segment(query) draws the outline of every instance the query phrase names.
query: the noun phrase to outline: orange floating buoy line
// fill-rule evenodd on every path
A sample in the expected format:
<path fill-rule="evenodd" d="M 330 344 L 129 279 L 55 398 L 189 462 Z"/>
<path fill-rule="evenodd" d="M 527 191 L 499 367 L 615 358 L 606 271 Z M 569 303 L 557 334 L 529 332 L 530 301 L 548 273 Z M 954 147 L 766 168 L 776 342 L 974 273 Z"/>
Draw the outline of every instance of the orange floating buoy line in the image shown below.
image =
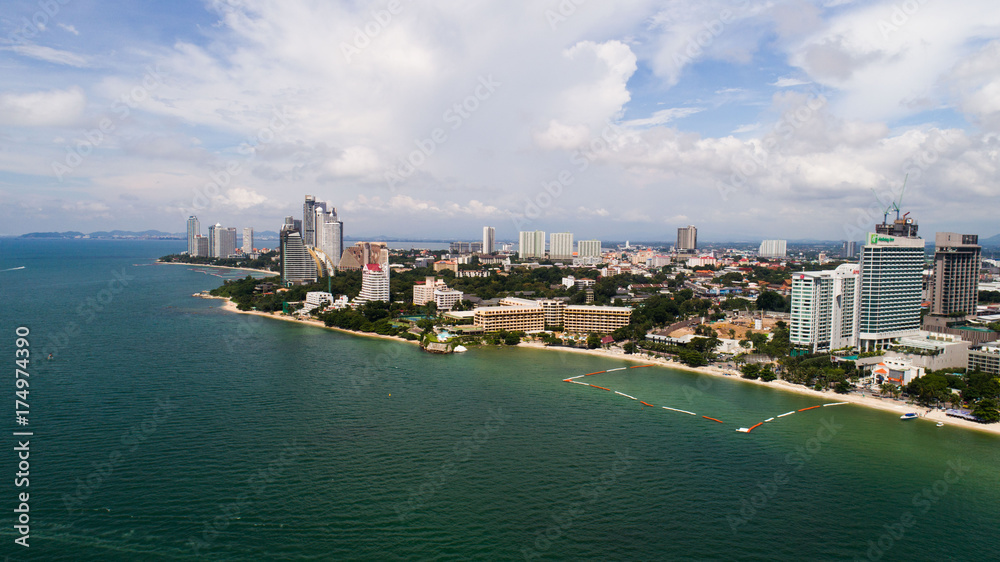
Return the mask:
<path fill-rule="evenodd" d="M 640 402 L 644 406 L 653 408 L 657 407 L 650 403 L 639 400 L 635 397 L 625 393 L 605 387 L 581 382 L 574 380 L 578 378 L 637 368 L 650 367 L 656 366 L 651 364 L 626 367 L 615 368 L 562 379 L 563 382 L 578 384 L 612 392 L 623 397 Z M 663 406 L 663 409 L 674 411 L 694 416 L 698 414 L 684 410 Z M 720 420 L 706 417 L 707 419 L 715 421 L 719 423 L 724 423 Z"/>
<path fill-rule="evenodd" d="M 626 398 L 637 401 L 644 406 L 648 407 L 655 408 L 653 404 L 640 400 L 635 397 L 616 390 L 605 387 L 574 380 L 584 377 L 632 369 L 648 367 L 653 367 L 656 365 L 650 364 L 645 365 L 640 365 L 610 369 L 562 379 L 565 382 L 587 386 L 611 392 Z M 848 402 L 837 402 L 817 405 L 790 411 L 764 420 L 748 428 L 744 427 L 740 427 L 736 431 L 744 433 L 749 433 L 764 424 L 799 412 L 803 412 L 824 407 L 844 405 L 849 404 Z M 694 416 L 698 415 L 696 413 L 666 406 L 659 406 L 663 409 Z M 702 415 L 701 418 L 723 424 L 722 420 L 712 417 Z"/>

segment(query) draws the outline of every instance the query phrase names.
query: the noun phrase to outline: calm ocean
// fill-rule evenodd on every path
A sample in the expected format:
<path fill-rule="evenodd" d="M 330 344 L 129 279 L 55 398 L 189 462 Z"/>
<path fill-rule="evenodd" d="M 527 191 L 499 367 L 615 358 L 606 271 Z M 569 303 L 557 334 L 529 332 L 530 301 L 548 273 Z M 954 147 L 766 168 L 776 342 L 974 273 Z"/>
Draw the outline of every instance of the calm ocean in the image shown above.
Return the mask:
<path fill-rule="evenodd" d="M 428 355 L 408 344 L 352 336 L 290 323 L 222 312 L 217 301 L 192 298 L 192 293 L 216 287 L 222 279 L 179 265 L 147 265 L 157 256 L 182 250 L 184 242 L 0 240 L 0 352 L 14 371 L 16 328 L 30 328 L 29 425 L 15 424 L 15 375 L 7 375 L 6 452 L 0 459 L 6 493 L 0 497 L 2 552 L 12 560 L 319 560 L 506 559 L 725 560 L 742 559 L 997 560 L 1000 488 L 1000 439 L 854 406 L 821 408 L 778 419 L 745 435 L 733 429 L 818 403 L 811 398 L 728 380 L 657 368 L 627 369 L 586 379 L 655 404 L 696 412 L 698 417 L 645 406 L 611 392 L 560 382 L 569 376 L 626 366 L 622 361 L 540 350 L 480 349 L 453 356 Z M 15 488 L 18 459 L 14 431 L 30 431 L 30 485 Z M 18 493 L 29 492 L 30 548 L 16 545 Z"/>

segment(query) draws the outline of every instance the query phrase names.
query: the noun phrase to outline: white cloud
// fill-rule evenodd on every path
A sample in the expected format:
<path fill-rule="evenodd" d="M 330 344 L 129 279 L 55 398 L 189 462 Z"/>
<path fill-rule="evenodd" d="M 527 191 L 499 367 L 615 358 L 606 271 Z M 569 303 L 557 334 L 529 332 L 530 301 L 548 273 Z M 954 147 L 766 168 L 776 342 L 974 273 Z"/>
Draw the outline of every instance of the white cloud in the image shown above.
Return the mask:
<path fill-rule="evenodd" d="M 63 23 L 57 23 L 57 26 L 74 35 L 79 35 L 79 31 L 72 25 L 68 25 Z"/>
<path fill-rule="evenodd" d="M 670 122 L 679 119 L 701 112 L 705 108 L 690 107 L 686 108 L 672 108 L 656 111 L 650 118 L 637 119 L 626 121 L 622 124 L 631 127 L 642 127 L 662 125 Z"/>
<path fill-rule="evenodd" d="M 65 90 L 51 90 L 20 94 L 0 94 L 0 123 L 10 126 L 46 127 L 57 126 L 67 126 L 76 123 L 86 106 L 86 97 L 81 88 L 73 87 Z"/>
<path fill-rule="evenodd" d="M 780 88 L 784 88 L 791 87 L 808 84 L 811 82 L 791 77 L 782 77 L 769 85 L 774 86 Z"/>
<path fill-rule="evenodd" d="M 23 56 L 29 57 L 48 62 L 63 65 L 77 67 L 85 67 L 89 66 L 88 60 L 83 56 L 70 52 L 33 44 L 22 44 L 3 48 L 3 49 L 12 51 Z"/>

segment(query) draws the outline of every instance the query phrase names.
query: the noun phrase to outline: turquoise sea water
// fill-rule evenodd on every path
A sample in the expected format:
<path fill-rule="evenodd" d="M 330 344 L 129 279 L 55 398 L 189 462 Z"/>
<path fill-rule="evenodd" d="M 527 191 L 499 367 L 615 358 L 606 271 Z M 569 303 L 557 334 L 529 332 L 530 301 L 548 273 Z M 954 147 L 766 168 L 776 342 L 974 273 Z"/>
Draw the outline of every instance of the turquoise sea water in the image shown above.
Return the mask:
<path fill-rule="evenodd" d="M 0 471 L 8 481 L 1 499 L 3 553 L 13 560 L 254 560 L 567 559 L 676 560 L 776 559 L 987 560 L 997 558 L 1000 439 L 848 405 L 800 412 L 741 435 L 733 429 L 818 403 L 814 399 L 745 383 L 658 368 L 628 369 L 586 379 L 655 404 L 698 412 L 698 417 L 643 406 L 613 393 L 561 382 L 569 376 L 629 365 L 621 361 L 544 350 L 480 349 L 449 356 L 428 355 L 409 344 L 351 336 L 303 325 L 222 312 L 217 301 L 192 298 L 192 293 L 217 286 L 221 279 L 174 265 L 136 265 L 181 248 L 182 242 L 0 241 L 0 271 L 0 285 L 3 295 L 0 353 L 13 363 L 16 326 L 30 327 L 30 487 L 15 488 L 14 421 L 14 376 L 8 375 L 7 453 L 0 458 Z M 14 545 L 16 493 L 30 490 L 30 549 Z"/>

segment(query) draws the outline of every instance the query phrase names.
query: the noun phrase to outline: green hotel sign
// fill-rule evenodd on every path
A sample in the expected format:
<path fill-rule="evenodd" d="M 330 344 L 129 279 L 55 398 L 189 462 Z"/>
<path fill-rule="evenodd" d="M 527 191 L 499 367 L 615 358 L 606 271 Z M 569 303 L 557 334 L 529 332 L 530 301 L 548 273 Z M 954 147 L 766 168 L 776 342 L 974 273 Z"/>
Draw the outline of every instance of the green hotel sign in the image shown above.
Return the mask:
<path fill-rule="evenodd" d="M 894 242 L 896 238 L 889 236 L 879 235 L 875 233 L 869 233 L 868 245 L 874 245 L 880 242 Z"/>

